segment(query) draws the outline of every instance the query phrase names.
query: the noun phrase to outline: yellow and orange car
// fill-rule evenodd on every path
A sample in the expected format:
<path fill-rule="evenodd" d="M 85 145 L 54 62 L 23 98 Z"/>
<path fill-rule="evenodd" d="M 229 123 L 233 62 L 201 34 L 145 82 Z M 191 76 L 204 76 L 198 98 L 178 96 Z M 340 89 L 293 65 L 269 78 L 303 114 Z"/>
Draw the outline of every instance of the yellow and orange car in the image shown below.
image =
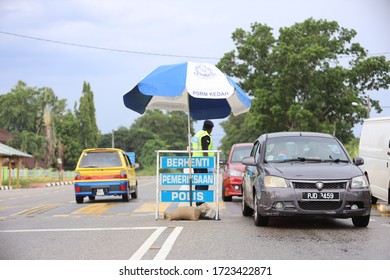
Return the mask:
<path fill-rule="evenodd" d="M 122 196 L 122 200 L 128 202 L 130 197 L 134 200 L 138 195 L 138 185 L 135 170 L 139 165 L 134 162 L 135 158 L 134 153 L 127 153 L 120 149 L 112 148 L 94 148 L 83 150 L 78 161 L 75 171 L 75 180 L 74 184 L 75 192 L 75 198 L 77 203 L 83 203 L 84 197 L 88 197 L 92 202 L 96 197 L 103 196 Z"/>

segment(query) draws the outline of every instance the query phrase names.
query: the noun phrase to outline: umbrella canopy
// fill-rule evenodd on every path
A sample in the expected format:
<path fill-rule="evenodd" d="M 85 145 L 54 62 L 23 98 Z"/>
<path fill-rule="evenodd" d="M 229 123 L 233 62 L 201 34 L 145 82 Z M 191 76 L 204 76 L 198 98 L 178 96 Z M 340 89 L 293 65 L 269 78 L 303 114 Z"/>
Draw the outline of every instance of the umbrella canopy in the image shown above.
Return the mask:
<path fill-rule="evenodd" d="M 126 107 L 143 115 L 146 109 L 155 109 L 177 111 L 183 111 L 188 113 L 188 143 L 190 187 L 190 204 L 192 207 L 192 180 L 190 119 L 199 120 L 225 118 L 231 114 L 236 115 L 249 111 L 250 105 L 250 99 L 242 89 L 228 76 L 221 72 L 218 68 L 211 64 L 203 63 L 186 62 L 184 63 L 169 65 L 164 65 L 157 68 L 149 74 L 132 89 L 123 96 L 123 100 Z M 157 195 L 156 197 L 156 204 L 158 202 Z"/>
<path fill-rule="evenodd" d="M 190 117 L 194 120 L 215 119 L 225 118 L 231 113 L 237 115 L 249 111 L 250 105 L 250 99 L 244 91 L 228 76 L 223 73 L 214 65 L 207 63 L 184 62 L 184 63 L 169 65 L 164 65 L 157 68 L 149 74 L 132 89 L 123 96 L 123 100 L 126 107 L 143 115 L 146 109 L 156 109 L 188 112 Z"/>

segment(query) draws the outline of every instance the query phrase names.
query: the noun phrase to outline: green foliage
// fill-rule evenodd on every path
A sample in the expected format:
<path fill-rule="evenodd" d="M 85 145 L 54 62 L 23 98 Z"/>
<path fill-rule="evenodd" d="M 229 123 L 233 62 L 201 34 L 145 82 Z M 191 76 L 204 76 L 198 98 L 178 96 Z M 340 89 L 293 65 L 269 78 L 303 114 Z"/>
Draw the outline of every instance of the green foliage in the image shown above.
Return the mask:
<path fill-rule="evenodd" d="M 367 57 L 367 51 L 353 40 L 356 35 L 356 30 L 340 27 L 336 21 L 316 20 L 311 18 L 301 23 L 297 23 L 290 27 L 284 27 L 279 30 L 279 38 L 273 38 L 271 27 L 258 23 L 252 24 L 250 33 L 238 28 L 233 34 L 232 38 L 236 46 L 236 50 L 226 53 L 217 66 L 229 75 L 238 78 L 243 89 L 253 97 L 250 112 L 246 114 L 242 124 L 224 124 L 226 135 L 222 141 L 224 151 L 231 143 L 247 141 L 245 134 L 255 132 L 259 135 L 266 132 L 285 131 L 315 131 L 335 134 L 342 142 L 347 142 L 353 138 L 352 127 L 366 117 L 364 108 L 353 106 L 353 102 L 364 104 L 368 90 L 388 89 L 390 82 L 389 78 L 390 62 L 383 57 Z M 379 102 L 375 100 L 370 100 L 371 106 L 380 112 Z"/>
<path fill-rule="evenodd" d="M 346 145 L 345 143 L 345 148 L 346 148 L 351 158 L 357 157 L 359 154 L 359 143 L 360 139 L 355 137 L 354 136 Z"/>
<path fill-rule="evenodd" d="M 54 153 L 57 146 L 57 140 L 55 130 L 55 124 L 54 120 L 60 117 L 66 105 L 66 99 L 59 100 L 52 90 L 46 87 L 41 88 L 29 87 L 23 82 L 19 81 L 15 87 L 8 93 L 0 96 L 0 127 L 10 131 L 14 138 L 10 140 L 8 144 L 27 153 L 31 154 L 39 160 L 44 161 L 46 168 L 56 166 L 56 157 Z"/>
<path fill-rule="evenodd" d="M 136 161 L 140 164 L 142 168 L 148 168 L 152 165 L 155 171 L 156 150 L 186 150 L 188 143 L 188 116 L 183 112 L 170 111 L 165 113 L 159 110 L 148 110 L 143 115 L 136 119 L 129 129 L 122 126 L 114 131 L 114 146 L 128 152 L 134 152 L 136 155 Z M 108 134 L 103 134 L 99 143 L 99 147 L 112 147 L 112 133 Z M 191 131 L 194 132 L 192 122 L 191 123 Z"/>
<path fill-rule="evenodd" d="M 77 104 L 75 104 L 75 113 L 80 123 L 80 137 L 83 149 L 92 148 L 97 147 L 98 144 L 99 132 L 96 121 L 94 101 L 94 96 L 91 90 L 89 83 L 84 82 L 83 86 L 82 95 L 80 98 L 79 108 L 77 110 Z"/>
<path fill-rule="evenodd" d="M 64 170 L 74 170 L 76 166 L 78 159 L 83 148 L 81 143 L 79 140 L 79 133 L 80 129 L 79 122 L 75 115 L 69 110 L 60 118 L 57 121 L 56 127 L 57 129 L 57 136 L 59 140 L 60 145 L 62 145 L 63 167 Z"/>

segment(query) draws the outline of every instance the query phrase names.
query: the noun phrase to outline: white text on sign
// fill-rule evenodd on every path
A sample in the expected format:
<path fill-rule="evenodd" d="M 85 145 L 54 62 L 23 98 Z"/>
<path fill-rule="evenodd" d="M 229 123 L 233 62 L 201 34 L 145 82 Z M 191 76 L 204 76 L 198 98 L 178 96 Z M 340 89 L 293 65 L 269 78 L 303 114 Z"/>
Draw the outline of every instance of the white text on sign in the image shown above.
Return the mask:
<path fill-rule="evenodd" d="M 160 181 L 161 185 L 189 185 L 190 183 L 190 178 L 189 174 L 178 174 L 164 173 L 160 175 Z M 214 174 L 204 173 L 196 173 L 198 174 L 193 174 L 192 180 L 192 184 L 195 185 L 214 185 Z"/>
<path fill-rule="evenodd" d="M 185 156 L 167 156 L 165 157 L 161 157 L 161 168 L 188 168 L 189 166 L 189 157 Z M 192 157 L 191 160 L 193 169 L 194 168 L 214 168 L 215 164 L 214 161 L 214 157 Z"/>

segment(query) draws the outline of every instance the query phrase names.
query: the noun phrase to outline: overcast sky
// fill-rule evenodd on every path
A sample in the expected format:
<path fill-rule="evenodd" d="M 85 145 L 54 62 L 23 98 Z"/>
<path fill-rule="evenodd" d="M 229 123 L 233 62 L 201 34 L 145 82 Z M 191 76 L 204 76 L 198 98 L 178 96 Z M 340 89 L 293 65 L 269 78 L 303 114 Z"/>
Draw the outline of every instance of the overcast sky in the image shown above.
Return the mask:
<path fill-rule="evenodd" d="M 73 107 L 75 102 L 79 102 L 84 81 L 89 82 L 94 93 L 97 123 L 102 133 L 107 133 L 121 126 L 129 127 L 140 115 L 126 108 L 123 104 L 123 95 L 152 70 L 162 64 L 174 64 L 186 61 L 207 62 L 216 64 L 225 53 L 235 49 L 230 35 L 239 27 L 249 31 L 251 23 L 258 22 L 268 25 L 275 31 L 275 38 L 280 27 L 287 27 L 312 17 L 316 19 L 336 20 L 342 27 L 353 29 L 358 33 L 355 40 L 368 50 L 370 54 L 384 54 L 389 60 L 390 54 L 390 0 L 329 0 L 325 1 L 259 0 L 212 0 L 142 0 L 111 0 L 107 1 L 89 0 L 50 1 L 42 0 L 0 0 L 0 94 L 8 93 L 20 79 L 32 87 L 51 87 L 59 98 L 66 98 L 69 109 Z M 372 98 L 380 100 L 380 105 L 390 107 L 390 90 L 370 93 Z M 217 145 L 225 132 L 218 126 L 214 132 L 214 139 Z M 372 116 L 390 116 L 390 108 L 385 108 L 380 115 L 372 111 Z M 360 134 L 358 125 L 354 133 Z M 49 41 L 63 42 L 68 44 L 53 43 Z M 26 37 L 40 38 L 44 40 L 37 40 Z M 90 46 L 94 48 L 83 47 L 74 45 Z M 196 129 L 203 123 L 198 122 Z"/>

